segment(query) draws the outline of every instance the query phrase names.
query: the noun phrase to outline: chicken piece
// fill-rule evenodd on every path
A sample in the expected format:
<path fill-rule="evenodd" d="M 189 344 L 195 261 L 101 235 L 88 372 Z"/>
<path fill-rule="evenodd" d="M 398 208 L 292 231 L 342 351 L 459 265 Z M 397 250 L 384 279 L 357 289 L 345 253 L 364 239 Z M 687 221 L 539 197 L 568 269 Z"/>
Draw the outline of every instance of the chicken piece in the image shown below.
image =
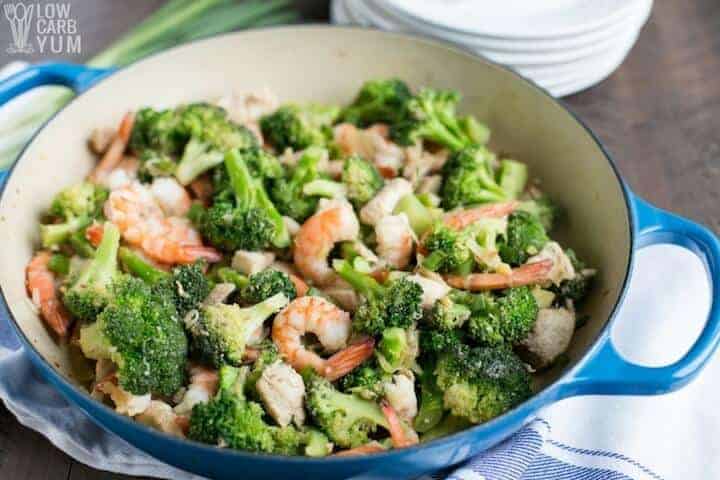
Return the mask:
<path fill-rule="evenodd" d="M 563 281 L 575 278 L 576 273 L 572 263 L 562 248 L 557 242 L 551 241 L 546 244 L 538 254 L 528 259 L 527 264 L 531 264 L 547 260 L 552 260 L 552 267 L 547 275 L 548 279 L 555 285 L 559 285 Z"/>
<path fill-rule="evenodd" d="M 144 424 L 171 435 L 183 438 L 185 437 L 184 433 L 181 427 L 181 422 L 178 421 L 178 416 L 174 410 L 166 403 L 161 401 L 153 400 L 145 410 L 136 417 L 137 421 Z"/>
<path fill-rule="evenodd" d="M 152 399 L 150 393 L 140 396 L 134 395 L 126 391 L 116 384 L 117 380 L 115 376 L 111 377 L 96 384 L 95 389 L 109 396 L 115 405 L 115 409 L 117 413 L 131 417 L 133 417 L 145 411 L 150 405 Z"/>
<path fill-rule="evenodd" d="M 201 366 L 195 366 L 190 369 L 190 384 L 182 397 L 181 401 L 174 407 L 174 412 L 179 415 L 186 415 L 191 413 L 194 406 L 201 403 L 207 403 L 217 392 L 219 379 L 217 371 Z"/>
<path fill-rule="evenodd" d="M 441 175 L 430 175 L 423 178 L 420 182 L 417 189 L 417 194 L 429 194 L 438 195 L 440 191 L 442 184 L 443 179 Z"/>
<path fill-rule="evenodd" d="M 344 160 L 331 160 L 327 162 L 327 167 L 325 172 L 334 179 L 338 180 L 341 178 L 344 166 Z"/>
<path fill-rule="evenodd" d="M 418 409 L 418 405 L 414 383 L 415 379 L 413 373 L 409 370 L 403 370 L 396 373 L 392 376 L 392 380 L 384 383 L 384 390 L 385 398 L 400 416 L 406 420 L 410 421 L 417 415 Z"/>
<path fill-rule="evenodd" d="M 257 252 L 253 251 L 237 250 L 232 259 L 231 265 L 233 269 L 237 270 L 246 275 L 250 275 L 264 270 L 274 262 L 275 258 L 275 254 L 271 252 Z"/>
<path fill-rule="evenodd" d="M 262 89 L 254 92 L 234 92 L 217 100 L 216 104 L 226 110 L 230 119 L 245 126 L 253 132 L 262 143 L 262 135 L 259 126 L 259 119 L 263 116 L 272 112 L 277 109 L 279 105 L 279 101 L 276 95 L 266 87 Z"/>
<path fill-rule="evenodd" d="M 417 144 L 405 149 L 405 154 L 406 160 L 402 174 L 406 178 L 414 185 L 419 185 L 422 180 L 428 175 L 439 171 L 446 162 L 450 153 L 447 150 L 443 149 L 433 153 L 423 149 L 422 143 L 418 142 Z"/>
<path fill-rule="evenodd" d="M 567 308 L 542 308 L 539 312 L 532 331 L 522 344 L 528 350 L 530 363 L 536 368 L 543 368 L 553 363 L 557 357 L 566 351 L 570 344 L 575 328 L 575 313 Z"/>
<path fill-rule="evenodd" d="M 213 288 L 203 302 L 204 306 L 214 305 L 224 303 L 227 298 L 235 291 L 236 285 L 232 283 L 217 283 Z"/>
<path fill-rule="evenodd" d="M 351 312 L 356 310 L 360 302 L 360 298 L 355 290 L 347 286 L 329 286 L 322 291 L 331 298 L 339 306 L 344 310 Z"/>
<path fill-rule="evenodd" d="M 446 296 L 451 289 L 447 284 L 439 280 L 436 280 L 425 277 L 418 274 L 414 274 L 406 277 L 407 279 L 416 283 L 423 289 L 422 300 L 422 304 L 423 308 L 431 308 L 437 300 Z"/>
<path fill-rule="evenodd" d="M 360 211 L 360 219 L 366 224 L 374 226 L 384 217 L 392 214 L 394 209 L 401 198 L 413 192 L 412 184 L 405 179 L 401 178 L 396 178 L 386 183 L 384 187 L 378 192 L 376 196 L 367 203 Z"/>
<path fill-rule="evenodd" d="M 277 362 L 264 369 L 261 376 L 257 382 L 256 388 L 260 397 L 268 412 L 280 426 L 288 426 L 291 422 L 298 426 L 302 426 L 305 420 L 305 412 L 303 407 L 305 392 L 305 388 L 302 377 L 288 364 L 281 362 Z"/>
<path fill-rule="evenodd" d="M 110 127 L 94 128 L 88 141 L 88 146 L 93 153 L 97 155 L 101 155 L 105 153 L 109 147 L 115 136 L 115 129 Z"/>

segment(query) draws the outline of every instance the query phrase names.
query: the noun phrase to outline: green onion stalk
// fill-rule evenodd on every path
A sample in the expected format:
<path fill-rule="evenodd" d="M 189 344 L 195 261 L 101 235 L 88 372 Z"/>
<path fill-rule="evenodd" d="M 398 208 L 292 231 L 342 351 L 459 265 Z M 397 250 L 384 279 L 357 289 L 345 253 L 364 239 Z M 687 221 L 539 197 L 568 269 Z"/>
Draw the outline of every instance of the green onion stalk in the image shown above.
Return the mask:
<path fill-rule="evenodd" d="M 165 4 L 103 51 L 89 60 L 85 65 L 95 68 L 121 67 L 146 56 L 182 43 L 217 34 L 239 29 L 288 23 L 298 20 L 298 14 L 290 5 L 290 0 L 168 0 Z M 12 163 L 36 130 L 56 112 L 73 98 L 73 92 L 63 87 L 44 87 L 25 108 L 11 110 L 0 123 L 0 170 L 6 168 Z"/>

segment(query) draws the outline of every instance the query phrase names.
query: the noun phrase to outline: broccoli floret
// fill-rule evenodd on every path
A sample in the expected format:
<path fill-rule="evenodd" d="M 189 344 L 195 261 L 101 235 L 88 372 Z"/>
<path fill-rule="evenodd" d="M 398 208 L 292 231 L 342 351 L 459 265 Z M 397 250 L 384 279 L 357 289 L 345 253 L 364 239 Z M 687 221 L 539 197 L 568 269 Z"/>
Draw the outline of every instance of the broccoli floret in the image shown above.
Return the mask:
<path fill-rule="evenodd" d="M 525 286 L 505 290 L 504 295 L 496 299 L 492 295 L 485 293 L 474 295 L 472 313 L 468 323 L 468 332 L 475 341 L 487 345 L 514 344 L 521 341 L 527 337 L 535 323 L 539 309 L 536 300 L 529 287 Z"/>
<path fill-rule="evenodd" d="M 226 111 L 220 107 L 204 103 L 194 103 L 171 110 L 157 111 L 148 108 L 138 111 L 131 137 L 130 146 L 139 156 L 141 163 L 141 177 L 165 176 L 174 174 L 183 185 L 187 185 L 195 178 L 206 171 L 222 163 L 225 153 L 232 149 L 245 149 L 259 146 L 256 137 L 246 128 L 229 120 Z"/>
<path fill-rule="evenodd" d="M 456 106 L 460 99 L 459 93 L 452 91 L 444 91 L 429 89 L 423 89 L 415 96 L 404 103 L 405 107 L 402 111 L 402 117 L 391 126 L 391 137 L 398 143 L 402 145 L 413 145 L 419 141 L 425 139 L 446 147 L 453 151 L 459 150 L 473 143 L 464 130 L 456 114 Z"/>
<path fill-rule="evenodd" d="M 437 330 L 450 331 L 454 329 L 462 327 L 470 317 L 472 312 L 467 305 L 453 301 L 452 297 L 448 295 L 436 301 L 431 310 L 429 320 L 429 325 Z"/>
<path fill-rule="evenodd" d="M 444 393 L 444 405 L 453 415 L 465 418 L 473 423 L 485 422 L 507 411 L 526 399 L 531 395 L 530 376 L 521 360 L 511 350 L 502 347 L 486 348 L 472 348 L 462 346 L 453 351 L 442 355 L 438 361 L 435 371 L 437 385 Z"/>
<path fill-rule="evenodd" d="M 240 151 L 233 150 L 226 155 L 224 163 L 228 174 L 231 192 L 223 191 L 217 193 L 211 208 L 205 209 L 198 205 L 191 209 L 190 216 L 194 223 L 211 244 L 225 251 L 233 251 L 238 249 L 251 250 L 258 250 L 274 246 L 282 249 L 290 244 L 290 237 L 282 217 L 268 197 L 266 192 L 260 181 L 252 177 Z"/>
<path fill-rule="evenodd" d="M 558 218 L 562 215 L 562 209 L 550 200 L 550 198 L 545 195 L 541 195 L 534 199 L 521 202 L 518 209 L 535 215 L 540 221 L 546 231 L 551 232 Z"/>
<path fill-rule="evenodd" d="M 159 281 L 154 287 L 155 291 L 159 294 L 166 295 L 171 298 L 175 306 L 180 317 L 184 317 L 189 311 L 198 307 L 208 295 L 211 289 L 210 284 L 203 272 L 203 265 L 200 261 L 194 264 L 182 265 L 174 268 L 170 276 Z"/>
<path fill-rule="evenodd" d="M 258 304 L 246 308 L 242 308 L 236 304 L 216 304 L 203 307 L 196 318 L 186 319 L 186 325 L 192 337 L 192 345 L 194 350 L 205 360 L 215 366 L 219 366 L 226 363 L 240 365 L 249 338 L 262 326 L 266 319 L 284 307 L 288 302 L 288 298 L 284 294 L 280 293 Z"/>
<path fill-rule="evenodd" d="M 482 203 L 498 202 L 511 198 L 503 188 L 495 179 L 495 173 L 493 169 L 494 154 L 484 147 L 480 146 L 471 146 L 454 153 L 443 166 L 443 181 L 441 189 L 442 207 L 448 210 L 461 206 Z"/>
<path fill-rule="evenodd" d="M 230 283 L 235 285 L 236 289 L 240 291 L 249 283 L 249 279 L 245 276 L 236 270 L 229 267 L 220 267 L 215 270 L 215 275 L 219 281 L 226 283 Z"/>
<path fill-rule="evenodd" d="M 384 330 L 375 353 L 378 364 L 382 370 L 388 373 L 392 373 L 402 368 L 409 369 L 414 369 L 416 366 L 416 358 L 419 353 L 418 338 L 417 330 L 411 327 L 407 329 L 396 327 L 391 327 Z"/>
<path fill-rule="evenodd" d="M 387 374 L 379 369 L 377 363 L 373 360 L 369 360 L 340 379 L 339 384 L 342 391 L 355 394 L 365 399 L 374 400 L 380 397 L 384 394 L 384 388 L 383 384 L 388 378 Z"/>
<path fill-rule="evenodd" d="M 421 353 L 425 356 L 439 354 L 445 352 L 467 342 L 467 335 L 463 330 L 457 329 L 447 331 L 431 328 L 420 330 L 419 345 Z"/>
<path fill-rule="evenodd" d="M 248 304 L 254 304 L 259 303 L 279 293 L 284 294 L 286 298 L 290 301 L 297 297 L 297 290 L 287 274 L 278 270 L 271 269 L 267 269 L 250 276 L 248 283 L 242 290 L 240 294 L 243 301 Z"/>
<path fill-rule="evenodd" d="M 423 241 L 423 246 L 426 256 L 423 262 L 423 267 L 429 270 L 447 273 L 451 272 L 461 274 L 470 273 L 474 265 L 474 256 L 469 244 L 471 237 L 468 230 L 458 231 L 450 228 L 442 222 L 437 223 Z"/>
<path fill-rule="evenodd" d="M 472 115 L 467 115 L 458 119 L 461 128 L 473 144 L 484 145 L 488 143 L 491 133 L 489 128 L 484 124 L 480 122 Z"/>
<path fill-rule="evenodd" d="M 311 104 L 306 106 L 292 105 L 284 105 L 274 112 L 261 118 L 260 125 L 263 136 L 278 152 L 283 152 L 287 147 L 297 151 L 313 146 L 325 146 L 331 138 L 331 127 L 339 115 L 339 108 Z"/>
<path fill-rule="evenodd" d="M 423 236 L 433 225 L 435 221 L 442 213 L 442 211 L 433 207 L 429 207 L 422 202 L 422 197 L 414 194 L 409 194 L 402 197 L 397 203 L 393 212 L 395 215 L 403 213 L 407 216 L 410 225 L 414 233 L 419 237 Z"/>
<path fill-rule="evenodd" d="M 379 335 L 386 329 L 391 327 L 408 328 L 422 316 L 421 300 L 422 296 L 422 288 L 416 283 L 404 278 L 390 281 L 382 285 L 368 275 L 358 272 L 347 260 L 336 260 L 333 266 L 340 276 L 359 292 L 363 298 L 354 315 L 353 325 L 356 330 L 373 335 Z"/>
<path fill-rule="evenodd" d="M 253 364 L 247 379 L 246 387 L 246 391 L 252 392 L 255 398 L 259 397 L 255 389 L 255 385 L 260 378 L 264 370 L 267 366 L 271 365 L 280 359 L 280 354 L 278 349 L 274 342 L 267 338 L 254 348 L 260 352 Z"/>
<path fill-rule="evenodd" d="M 417 416 L 415 417 L 413 426 L 417 432 L 422 433 L 427 432 L 434 428 L 442 419 L 444 413 L 443 394 L 436 384 L 434 372 L 434 365 L 423 365 L 420 377 L 420 404 Z"/>
<path fill-rule="evenodd" d="M 575 277 L 571 279 L 563 281 L 559 286 L 552 286 L 550 290 L 557 294 L 557 303 L 563 306 L 565 298 L 577 303 L 585 299 L 592 285 L 594 275 L 594 271 L 586 272 L 586 264 L 578 258 L 575 252 L 571 249 L 567 249 L 566 254 L 570 260 L 576 273 Z"/>
<path fill-rule="evenodd" d="M 365 444 L 370 440 L 369 435 L 375 432 L 379 426 L 388 429 L 386 418 L 377 404 L 354 395 L 343 393 L 335 389 L 329 381 L 317 375 L 310 373 L 306 379 L 306 405 L 310 413 L 318 425 L 336 445 L 342 448 L 352 448 Z"/>
<path fill-rule="evenodd" d="M 323 456 L 330 453 L 330 446 L 326 436 L 315 430 L 301 431 L 291 427 L 278 427 L 266 423 L 264 410 L 260 404 L 247 399 L 244 394 L 249 373 L 247 367 L 238 368 L 223 366 L 220 370 L 220 387 L 216 397 L 207 402 L 196 405 L 191 414 L 188 435 L 190 439 L 214 445 L 249 451 L 290 455 L 306 454 L 312 456 Z"/>
<path fill-rule="evenodd" d="M 406 102 L 412 98 L 412 94 L 406 83 L 398 79 L 389 79 L 385 80 L 372 80 L 365 83 L 351 104 L 344 108 L 341 114 L 341 120 L 364 127 L 377 123 L 393 124 L 400 120 Z"/>
<path fill-rule="evenodd" d="M 191 310 L 197 308 L 210 292 L 210 283 L 204 274 L 202 262 L 175 267 L 170 273 L 155 267 L 129 248 L 121 247 L 119 251 L 119 258 L 127 271 L 152 285 L 155 292 L 159 295 L 163 295 L 171 299 L 177 310 L 179 316 L 183 317 Z"/>
<path fill-rule="evenodd" d="M 120 242 L 120 232 L 114 224 L 107 222 L 105 226 L 102 240 L 94 256 L 75 277 L 70 279 L 69 287 L 64 292 L 63 301 L 65 305 L 72 314 L 83 321 L 92 321 L 105 307 L 111 297 L 110 286 L 120 275 L 117 262 L 117 255 Z"/>
<path fill-rule="evenodd" d="M 278 159 L 269 152 L 259 147 L 253 147 L 241 151 L 242 156 L 252 176 L 264 180 L 268 180 L 281 177 L 284 173 L 284 168 Z"/>
<path fill-rule="evenodd" d="M 464 430 L 472 426 L 472 423 L 465 418 L 451 415 L 446 415 L 438 424 L 426 432 L 421 436 L 420 441 L 424 443 Z"/>
<path fill-rule="evenodd" d="M 346 186 L 348 199 L 354 204 L 356 208 L 360 208 L 373 198 L 377 192 L 381 189 L 384 183 L 383 178 L 375 166 L 358 156 L 350 156 L 344 162 L 341 180 Z"/>
<path fill-rule="evenodd" d="M 175 172 L 175 176 L 181 184 L 187 185 L 198 176 L 223 162 L 225 154 L 232 149 L 239 149 L 244 152 L 248 152 L 247 156 L 252 158 L 254 168 L 259 158 L 257 152 L 259 148 L 257 140 L 253 133 L 245 127 L 235 123 L 226 118 L 226 112 L 221 108 L 205 104 L 197 104 L 184 108 L 180 113 L 183 117 L 183 123 L 192 134 L 184 149 L 182 156 Z"/>
<path fill-rule="evenodd" d="M 528 178 L 528 173 L 527 166 L 523 163 L 508 159 L 504 159 L 500 161 L 500 167 L 498 173 L 498 183 L 508 198 L 515 199 L 525 190 Z"/>
<path fill-rule="evenodd" d="M 47 266 L 49 270 L 58 275 L 61 276 L 67 275 L 70 271 L 70 258 L 63 254 L 58 253 L 52 255 L 49 261 Z"/>
<path fill-rule="evenodd" d="M 499 242 L 499 254 L 503 261 L 515 266 L 520 265 L 526 262 L 530 256 L 537 254 L 549 240 L 548 236 L 542 224 L 537 216 L 523 211 L 516 211 L 509 216 L 505 238 Z"/>
<path fill-rule="evenodd" d="M 151 287 L 140 279 L 128 276 L 123 276 L 110 287 L 110 300 L 107 306 L 97 317 L 97 321 L 81 329 L 80 345 L 86 357 L 97 360 L 108 359 L 118 364 L 118 384 L 125 390 L 136 395 L 143 395 L 149 393 L 171 397 L 184 383 L 188 348 L 185 333 L 170 299 L 155 295 Z"/>
<path fill-rule="evenodd" d="M 304 193 L 304 186 L 313 181 L 321 179 L 320 164 L 327 154 L 325 149 L 317 147 L 307 149 L 287 176 L 276 179 L 270 189 L 270 196 L 280 212 L 294 219 L 299 222 L 303 222 L 317 210 L 318 196 L 311 196 Z"/>
<path fill-rule="evenodd" d="M 40 226 L 42 246 L 46 248 L 57 246 L 67 241 L 71 235 L 77 232 L 81 232 L 95 219 L 99 218 L 102 213 L 102 207 L 108 196 L 108 192 L 104 187 L 85 182 L 64 189 L 55 196 L 48 213 L 60 222 L 56 223 L 46 224 Z"/>

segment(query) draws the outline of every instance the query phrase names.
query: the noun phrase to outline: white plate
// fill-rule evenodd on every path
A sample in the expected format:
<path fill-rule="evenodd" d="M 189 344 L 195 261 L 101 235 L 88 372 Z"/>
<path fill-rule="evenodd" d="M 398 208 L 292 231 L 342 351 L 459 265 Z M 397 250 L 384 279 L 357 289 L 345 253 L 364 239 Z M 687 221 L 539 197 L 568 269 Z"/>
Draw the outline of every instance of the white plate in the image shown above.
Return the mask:
<path fill-rule="evenodd" d="M 458 42 L 446 35 L 429 35 L 436 38 L 457 43 L 478 53 L 498 63 L 519 67 L 544 66 L 550 65 L 557 66 L 570 64 L 583 59 L 588 59 L 605 53 L 617 47 L 619 43 L 624 43 L 640 29 L 644 23 L 648 12 L 646 3 L 646 10 L 637 12 L 628 24 L 624 25 L 624 29 L 616 32 L 610 37 L 581 48 L 550 52 L 526 52 L 518 51 L 506 52 L 489 49 L 481 45 Z M 348 0 L 345 7 L 365 25 L 370 25 L 384 30 L 397 31 L 413 31 L 413 29 L 394 21 L 394 17 L 387 16 L 372 7 L 377 6 L 369 1 Z"/>
<path fill-rule="evenodd" d="M 625 18 L 604 28 L 591 32 L 570 37 L 528 40 L 507 38 L 501 39 L 479 35 L 473 35 L 440 28 L 405 15 L 390 8 L 385 0 L 348 0 L 343 2 L 347 7 L 362 10 L 373 12 L 375 16 L 384 17 L 399 30 L 410 30 L 433 37 L 451 41 L 455 43 L 501 52 L 543 52 L 566 51 L 591 45 L 604 41 L 637 24 L 639 18 L 646 17 L 652 6 L 652 0 L 638 0 Z"/>
<path fill-rule="evenodd" d="M 523 38 L 528 39 L 572 36 L 604 28 L 624 18 L 640 0 L 432 0 L 384 0 L 388 6 L 403 14 L 444 29 L 473 34 L 479 34 L 501 38 Z M 359 3 L 363 0 L 351 0 Z"/>

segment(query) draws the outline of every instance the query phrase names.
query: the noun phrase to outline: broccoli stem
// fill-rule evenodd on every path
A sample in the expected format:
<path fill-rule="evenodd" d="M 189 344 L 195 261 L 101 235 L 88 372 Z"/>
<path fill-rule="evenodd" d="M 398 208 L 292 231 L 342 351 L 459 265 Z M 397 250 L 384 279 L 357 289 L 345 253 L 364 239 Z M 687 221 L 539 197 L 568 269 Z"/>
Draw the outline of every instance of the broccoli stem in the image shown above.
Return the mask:
<path fill-rule="evenodd" d="M 485 145 L 489 140 L 491 132 L 489 128 L 484 124 L 480 122 L 472 115 L 468 115 L 460 118 L 458 121 L 460 126 L 467 137 L 474 143 L 480 145 Z"/>
<path fill-rule="evenodd" d="M 333 181 L 325 179 L 319 179 L 306 183 L 303 187 L 303 194 L 311 196 L 318 196 L 332 198 L 345 197 L 347 194 L 347 189 L 343 183 Z"/>
<path fill-rule="evenodd" d="M 253 178 L 239 151 L 233 150 L 226 155 L 224 161 L 229 175 L 232 188 L 236 196 L 237 204 L 249 207 L 255 205 L 264 210 L 274 225 L 275 231 L 272 242 L 275 247 L 282 248 L 287 247 L 290 243 L 290 235 L 283 219 L 268 196 L 263 186 Z"/>
<path fill-rule="evenodd" d="M 120 260 L 127 270 L 134 275 L 151 284 L 155 283 L 170 276 L 170 274 L 153 266 L 134 251 L 126 247 L 121 247 L 118 253 Z"/>
<path fill-rule="evenodd" d="M 368 275 L 359 272 L 346 260 L 335 260 L 333 263 L 333 267 L 340 276 L 342 278 L 346 281 L 357 291 L 362 295 L 366 297 L 370 297 L 374 295 L 380 295 L 384 291 L 384 287 L 374 279 Z"/>
<path fill-rule="evenodd" d="M 499 184 L 503 191 L 507 194 L 508 198 L 516 198 L 524 191 L 528 178 L 527 166 L 525 164 L 509 159 L 504 159 L 500 161 L 499 178 Z"/>
<path fill-rule="evenodd" d="M 56 224 L 41 225 L 40 229 L 43 248 L 48 248 L 62 243 L 66 241 L 70 235 L 86 227 L 91 223 L 91 219 L 87 216 L 83 216 L 68 221 L 64 223 Z"/>
<path fill-rule="evenodd" d="M 84 234 L 84 230 L 79 230 L 71 234 L 68 241 L 77 254 L 85 258 L 92 258 L 95 254 L 95 250 L 88 240 L 86 239 Z"/>
<path fill-rule="evenodd" d="M 222 267 L 217 270 L 216 274 L 218 278 L 221 281 L 225 283 L 231 283 L 235 285 L 238 290 L 243 289 L 249 282 L 249 278 L 241 274 L 237 271 L 229 267 Z"/>
<path fill-rule="evenodd" d="M 433 272 L 437 271 L 444 262 L 446 254 L 439 250 L 434 251 L 423 260 L 422 266 L 426 269 Z"/>
<path fill-rule="evenodd" d="M 120 233 L 118 227 L 108 221 L 105 225 L 102 240 L 96 251 L 91 264 L 78 279 L 74 284 L 81 285 L 96 283 L 102 285 L 107 284 L 117 272 L 117 257 L 120 241 Z"/>
<path fill-rule="evenodd" d="M 218 150 L 210 150 L 208 145 L 193 138 L 186 146 L 181 160 L 176 169 L 175 176 L 182 185 L 187 185 L 193 181 L 198 176 L 223 162 L 223 153 Z"/>
<path fill-rule="evenodd" d="M 421 393 L 420 400 L 420 407 L 417 415 L 414 420 L 414 427 L 417 432 L 422 433 L 428 432 L 438 425 L 442 419 L 444 411 L 443 400 L 443 393 L 436 385 L 433 372 L 430 370 L 425 370 L 421 376 L 420 389 Z"/>
<path fill-rule="evenodd" d="M 434 217 L 433 212 L 426 207 L 414 194 L 407 194 L 398 201 L 393 213 L 395 214 L 406 213 L 411 227 L 416 235 L 420 236 L 432 227 Z"/>

